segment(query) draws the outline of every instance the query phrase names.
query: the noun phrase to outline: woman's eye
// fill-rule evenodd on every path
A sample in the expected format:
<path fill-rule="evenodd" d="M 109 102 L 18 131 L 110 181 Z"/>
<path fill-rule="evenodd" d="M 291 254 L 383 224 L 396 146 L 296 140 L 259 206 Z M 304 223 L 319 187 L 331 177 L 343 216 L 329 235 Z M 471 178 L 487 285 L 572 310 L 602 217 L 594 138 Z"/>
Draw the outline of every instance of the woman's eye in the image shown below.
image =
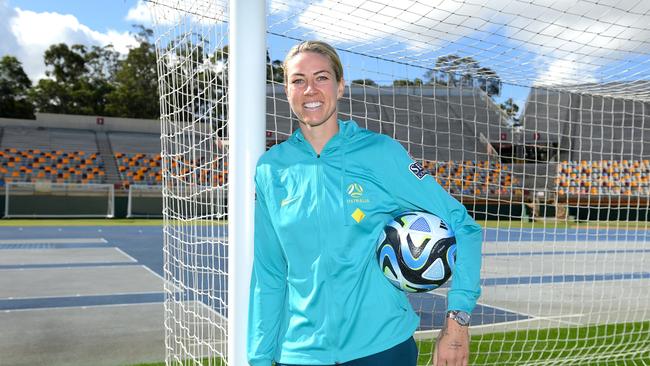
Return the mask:
<path fill-rule="evenodd" d="M 296 79 L 292 81 L 292 84 L 296 84 L 299 85 L 303 83 L 305 81 L 302 79 Z"/>

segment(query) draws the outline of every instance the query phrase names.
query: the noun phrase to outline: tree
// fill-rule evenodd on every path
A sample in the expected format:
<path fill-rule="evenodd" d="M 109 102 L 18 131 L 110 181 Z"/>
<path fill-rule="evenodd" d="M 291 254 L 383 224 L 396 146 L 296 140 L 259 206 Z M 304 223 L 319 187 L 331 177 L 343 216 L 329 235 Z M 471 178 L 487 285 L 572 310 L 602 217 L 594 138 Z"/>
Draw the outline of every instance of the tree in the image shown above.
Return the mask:
<path fill-rule="evenodd" d="M 356 79 L 351 81 L 352 85 L 353 84 L 368 86 L 377 86 L 377 83 L 370 79 L 366 79 Z"/>
<path fill-rule="evenodd" d="M 512 117 L 516 116 L 517 112 L 519 111 L 519 107 L 514 101 L 512 98 L 508 98 L 505 102 L 500 104 L 499 107 L 505 112 L 508 117 Z"/>
<path fill-rule="evenodd" d="M 266 80 L 267 84 L 274 82 L 280 84 L 284 84 L 284 72 L 283 68 L 282 61 L 278 60 L 271 61 L 270 56 L 267 49 L 266 56 L 267 72 Z"/>
<path fill-rule="evenodd" d="M 0 61 L 0 117 L 15 118 L 23 118 L 27 119 L 34 118 L 34 107 L 28 99 L 28 92 L 31 87 L 31 82 L 24 71 L 20 62 L 13 56 L 5 55 Z"/>
<path fill-rule="evenodd" d="M 476 78 L 477 86 L 491 97 L 495 95 L 499 96 L 502 87 L 502 83 L 500 79 L 495 71 L 489 68 L 485 67 L 481 67 L 476 70 Z"/>
<path fill-rule="evenodd" d="M 48 78 L 39 80 L 36 86 L 30 91 L 30 96 L 38 110 L 43 112 L 90 115 L 101 115 L 105 114 L 106 95 L 112 91 L 112 79 L 119 54 L 110 46 L 101 47 L 93 46 L 89 51 L 84 45 L 68 45 L 61 43 L 49 47 L 44 54 L 44 62 L 48 68 L 46 72 Z"/>
<path fill-rule="evenodd" d="M 41 79 L 33 89 L 31 94 L 37 110 L 42 112 L 57 113 L 67 113 L 86 114 L 79 111 L 84 107 L 78 97 L 83 93 L 81 90 L 81 77 L 85 70 L 85 62 L 84 57 L 85 51 L 85 47 L 81 45 L 74 45 L 71 47 L 65 44 L 61 43 L 49 47 L 45 52 L 44 57 L 44 61 L 47 68 L 46 74 L 49 78 Z"/>
<path fill-rule="evenodd" d="M 453 87 L 476 87 L 486 92 L 490 97 L 500 94 L 501 86 L 501 82 L 499 77 L 495 71 L 486 67 L 481 67 L 479 63 L 473 58 L 469 56 L 462 57 L 454 54 L 437 57 L 435 68 L 425 73 L 425 77 L 430 85 L 441 85 Z"/>
<path fill-rule="evenodd" d="M 158 118 L 160 114 L 160 110 L 156 64 L 156 56 L 154 46 L 150 41 L 154 31 L 140 26 L 140 31 L 135 38 L 140 42 L 138 46 L 130 49 L 125 59 L 118 61 L 114 81 L 114 89 L 106 95 L 106 111 L 109 115 L 134 118 L 145 118 L 149 119 Z"/>
<path fill-rule="evenodd" d="M 228 117 L 227 103 L 229 56 L 229 50 L 227 45 L 217 49 L 210 53 L 206 51 L 202 45 L 210 45 L 207 40 L 188 33 L 180 35 L 167 45 L 159 62 L 164 104 L 177 106 L 174 110 L 175 115 L 179 120 L 205 123 L 210 125 L 213 131 L 220 137 L 225 136 L 225 123 Z M 187 99 L 179 98 L 175 90 L 181 86 L 186 91 Z"/>
<path fill-rule="evenodd" d="M 410 86 L 420 86 L 424 85 L 423 81 L 419 78 L 415 78 L 414 80 L 402 79 L 398 79 L 393 81 L 393 86 L 399 87 Z"/>

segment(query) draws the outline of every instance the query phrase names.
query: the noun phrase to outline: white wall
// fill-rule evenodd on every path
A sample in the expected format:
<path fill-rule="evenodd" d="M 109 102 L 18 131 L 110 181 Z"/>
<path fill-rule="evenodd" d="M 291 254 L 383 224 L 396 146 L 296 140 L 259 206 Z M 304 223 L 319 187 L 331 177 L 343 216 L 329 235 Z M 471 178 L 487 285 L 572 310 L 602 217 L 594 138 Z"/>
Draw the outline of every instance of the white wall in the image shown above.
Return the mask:
<path fill-rule="evenodd" d="M 98 131 L 111 131 L 134 132 L 160 134 L 160 120 L 152 120 L 125 118 L 94 116 L 72 115 L 44 113 L 36 113 L 36 120 L 14 119 L 0 118 L 0 127 L 22 127 L 35 128 L 39 127 L 54 128 L 82 129 Z"/>

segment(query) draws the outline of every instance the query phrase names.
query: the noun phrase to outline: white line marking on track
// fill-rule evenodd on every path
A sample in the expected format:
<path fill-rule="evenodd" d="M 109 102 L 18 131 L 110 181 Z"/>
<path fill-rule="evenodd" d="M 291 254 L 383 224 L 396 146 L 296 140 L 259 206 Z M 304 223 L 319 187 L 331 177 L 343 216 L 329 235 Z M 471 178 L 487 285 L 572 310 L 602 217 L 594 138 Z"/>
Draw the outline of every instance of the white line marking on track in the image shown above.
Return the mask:
<path fill-rule="evenodd" d="M 138 263 L 138 261 L 133 257 L 128 254 L 118 247 L 113 247 L 113 249 L 114 249 L 126 257 L 132 262 L 134 263 Z"/>
<path fill-rule="evenodd" d="M 37 311 L 44 310 L 49 311 L 61 309 L 90 309 L 95 308 L 118 307 L 134 306 L 151 305 L 164 305 L 164 299 L 163 301 L 157 302 L 129 303 L 131 304 L 110 304 L 94 305 L 72 306 L 50 307 L 35 308 L 15 309 L 5 310 L 2 312 L 7 313 L 16 312 Z"/>
<path fill-rule="evenodd" d="M 105 244 L 108 242 L 103 238 L 31 238 L 29 239 L 0 239 L 0 245 L 19 244 Z"/>
<path fill-rule="evenodd" d="M 50 299 L 62 298 L 79 297 L 96 297 L 100 296 L 105 297 L 117 296 L 136 295 L 144 295 L 164 293 L 163 288 L 159 291 L 138 291 L 128 292 L 106 293 L 96 293 L 80 294 L 58 295 L 37 296 L 23 297 L 16 297 L 0 298 L 0 300 L 27 300 Z"/>

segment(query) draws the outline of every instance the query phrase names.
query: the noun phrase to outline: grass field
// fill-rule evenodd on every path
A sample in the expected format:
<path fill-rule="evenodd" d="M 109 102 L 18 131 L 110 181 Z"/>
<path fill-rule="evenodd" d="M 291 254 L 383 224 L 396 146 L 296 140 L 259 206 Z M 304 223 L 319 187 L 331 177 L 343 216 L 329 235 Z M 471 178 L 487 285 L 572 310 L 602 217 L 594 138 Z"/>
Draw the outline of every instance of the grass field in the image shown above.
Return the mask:
<path fill-rule="evenodd" d="M 526 365 L 558 365 L 603 366 L 633 366 L 650 365 L 650 322 L 637 322 L 605 325 L 535 330 L 487 334 L 472 337 L 469 365 L 479 365 L 507 366 Z M 417 365 L 432 365 L 431 357 L 434 341 L 418 341 L 420 357 Z M 202 365 L 219 366 L 223 365 L 214 360 L 210 362 L 206 359 Z M 165 366 L 164 362 L 148 364 L 140 364 L 131 366 Z"/>

